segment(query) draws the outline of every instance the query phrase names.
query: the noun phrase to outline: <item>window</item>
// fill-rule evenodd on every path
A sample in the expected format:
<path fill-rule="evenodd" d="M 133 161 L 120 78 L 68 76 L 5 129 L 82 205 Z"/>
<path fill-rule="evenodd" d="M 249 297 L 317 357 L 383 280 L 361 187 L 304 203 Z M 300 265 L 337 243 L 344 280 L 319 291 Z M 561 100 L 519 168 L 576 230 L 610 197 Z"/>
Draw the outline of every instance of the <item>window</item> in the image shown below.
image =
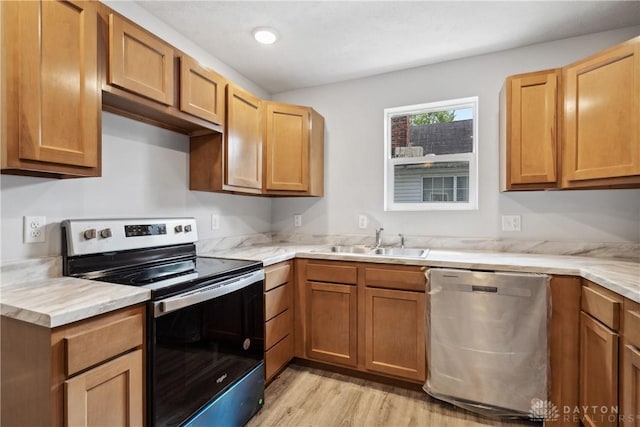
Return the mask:
<path fill-rule="evenodd" d="M 447 101 L 385 109 L 385 210 L 468 210 L 477 209 L 477 114 L 478 97 L 472 97 Z"/>

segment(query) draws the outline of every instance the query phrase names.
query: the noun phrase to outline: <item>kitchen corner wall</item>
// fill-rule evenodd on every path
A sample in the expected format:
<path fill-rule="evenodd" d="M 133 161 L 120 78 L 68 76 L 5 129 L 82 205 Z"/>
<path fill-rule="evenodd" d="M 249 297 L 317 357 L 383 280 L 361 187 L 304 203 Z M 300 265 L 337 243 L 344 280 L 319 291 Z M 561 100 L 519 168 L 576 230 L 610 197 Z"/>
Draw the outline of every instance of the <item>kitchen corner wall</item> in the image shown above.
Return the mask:
<path fill-rule="evenodd" d="M 640 26 L 627 28 L 536 45 L 344 82 L 277 94 L 272 97 L 279 101 L 312 106 L 325 117 L 326 128 L 325 163 L 325 197 L 317 199 L 282 199 L 274 202 L 272 211 L 273 231 L 286 234 L 290 232 L 309 234 L 372 234 L 376 227 L 385 227 L 383 235 L 395 236 L 399 233 L 411 235 L 590 242 L 640 242 L 640 190 L 596 190 L 499 193 L 498 93 L 508 75 L 563 66 L 610 46 L 640 34 Z M 385 212 L 383 208 L 383 109 L 387 108 L 471 96 L 479 96 L 479 209 L 475 211 L 429 212 Z M 501 232 L 501 215 L 522 215 L 522 232 Z M 368 229 L 358 229 L 358 217 L 362 213 L 369 217 Z M 293 230 L 293 214 L 302 214 L 303 227 Z"/>
<path fill-rule="evenodd" d="M 198 234 L 201 240 L 232 236 L 240 236 L 269 232 L 271 228 L 271 199 L 264 198 L 189 191 L 189 141 L 187 136 L 108 113 L 102 113 L 102 177 L 60 180 L 6 175 L 0 177 L 1 222 L 0 233 L 1 243 L 0 262 L 19 259 L 61 255 L 60 221 L 69 218 L 191 216 L 197 218 Z M 133 2 L 106 2 L 109 6 L 248 90 L 268 100 L 269 94 L 249 80 L 207 53 Z M 22 238 L 22 219 L 24 215 L 47 216 L 47 243 L 24 244 Z M 211 230 L 211 214 L 220 215 L 219 230 Z"/>

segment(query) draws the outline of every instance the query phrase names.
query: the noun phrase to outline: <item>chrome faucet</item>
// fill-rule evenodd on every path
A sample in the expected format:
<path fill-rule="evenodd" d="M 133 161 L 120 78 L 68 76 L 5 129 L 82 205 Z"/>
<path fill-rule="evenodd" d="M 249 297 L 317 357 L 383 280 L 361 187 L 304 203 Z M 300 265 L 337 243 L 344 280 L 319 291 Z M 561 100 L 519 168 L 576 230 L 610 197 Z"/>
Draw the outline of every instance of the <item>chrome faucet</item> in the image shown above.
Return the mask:
<path fill-rule="evenodd" d="M 376 229 L 376 235 L 375 240 L 376 246 L 374 247 L 379 248 L 382 244 L 382 237 L 381 232 L 385 229 L 383 228 L 378 228 L 380 229 Z"/>
<path fill-rule="evenodd" d="M 403 250 L 405 246 L 405 238 L 403 234 L 399 233 L 398 235 L 400 238 L 400 246 Z"/>

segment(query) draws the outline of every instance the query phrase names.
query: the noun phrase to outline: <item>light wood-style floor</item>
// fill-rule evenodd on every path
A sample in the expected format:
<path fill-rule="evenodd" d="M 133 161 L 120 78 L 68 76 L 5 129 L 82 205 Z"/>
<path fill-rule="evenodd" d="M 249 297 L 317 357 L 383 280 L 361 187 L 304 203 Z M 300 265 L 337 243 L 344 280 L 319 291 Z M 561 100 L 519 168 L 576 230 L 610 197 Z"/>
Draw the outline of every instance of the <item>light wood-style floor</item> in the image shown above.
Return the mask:
<path fill-rule="evenodd" d="M 543 424 L 523 421 L 502 422 L 477 416 L 471 413 L 431 398 L 425 392 L 397 387 L 376 382 L 292 364 L 283 371 L 267 388 L 265 394 L 265 405 L 257 415 L 248 423 L 246 427 L 279 426 L 344 426 L 387 426 L 391 427 L 414 426 L 454 427 L 481 426 L 513 427 L 518 426 L 539 426 Z"/>

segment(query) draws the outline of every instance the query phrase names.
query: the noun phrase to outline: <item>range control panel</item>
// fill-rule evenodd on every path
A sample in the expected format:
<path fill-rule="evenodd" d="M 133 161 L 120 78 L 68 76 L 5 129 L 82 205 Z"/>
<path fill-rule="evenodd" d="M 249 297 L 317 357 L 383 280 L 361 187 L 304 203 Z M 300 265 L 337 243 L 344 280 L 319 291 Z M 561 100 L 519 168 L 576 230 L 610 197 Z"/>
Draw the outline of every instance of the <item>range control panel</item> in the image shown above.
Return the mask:
<path fill-rule="evenodd" d="M 197 242 L 196 222 L 194 218 L 179 218 L 147 219 L 138 218 L 136 219 L 114 219 L 66 220 L 62 222 L 62 230 L 66 245 L 67 256 L 72 256 L 163 246 Z"/>
<path fill-rule="evenodd" d="M 126 237 L 146 236 L 155 235 L 162 235 L 167 234 L 167 229 L 166 224 L 150 224 L 146 225 L 126 225 L 124 228 Z"/>

